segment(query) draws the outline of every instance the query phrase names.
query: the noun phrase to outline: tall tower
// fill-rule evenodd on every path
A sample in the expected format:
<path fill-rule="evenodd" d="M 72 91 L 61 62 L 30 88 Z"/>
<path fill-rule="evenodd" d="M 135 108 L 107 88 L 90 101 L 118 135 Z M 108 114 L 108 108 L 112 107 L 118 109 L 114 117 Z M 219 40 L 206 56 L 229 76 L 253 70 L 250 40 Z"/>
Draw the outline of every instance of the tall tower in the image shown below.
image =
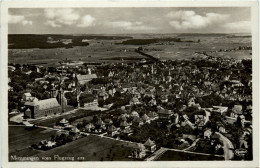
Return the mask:
<path fill-rule="evenodd" d="M 64 98 L 65 98 L 64 96 L 64 92 L 61 87 L 59 91 L 58 89 L 58 93 L 57 98 L 58 102 L 61 106 L 62 108 L 62 112 L 64 112 L 64 108 L 66 104 L 65 100 L 66 101 Z"/>

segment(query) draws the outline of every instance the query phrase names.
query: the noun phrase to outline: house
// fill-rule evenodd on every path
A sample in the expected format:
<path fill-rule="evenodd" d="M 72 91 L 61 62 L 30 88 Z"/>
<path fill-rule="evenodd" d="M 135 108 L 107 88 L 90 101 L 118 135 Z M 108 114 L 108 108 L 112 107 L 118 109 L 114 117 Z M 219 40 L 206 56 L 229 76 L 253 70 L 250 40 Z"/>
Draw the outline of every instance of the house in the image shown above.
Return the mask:
<path fill-rule="evenodd" d="M 92 123 L 88 123 L 85 127 L 85 131 L 90 132 L 94 131 L 95 127 L 96 126 Z"/>
<path fill-rule="evenodd" d="M 96 128 L 98 131 L 99 132 L 101 132 L 101 130 L 105 130 L 106 128 L 105 124 L 100 117 L 96 123 L 95 122 Z"/>
<path fill-rule="evenodd" d="M 142 119 L 138 117 L 134 117 L 133 122 L 132 120 L 133 124 L 134 125 L 139 126 L 139 127 L 143 125 L 144 124 Z"/>
<path fill-rule="evenodd" d="M 150 119 L 151 120 L 157 120 L 159 117 L 157 113 L 155 112 L 151 112 L 151 110 L 148 114 L 148 116 Z"/>
<path fill-rule="evenodd" d="M 81 133 L 80 132 L 77 127 L 72 127 L 72 128 L 69 133 L 69 134 L 73 136 L 77 136 Z"/>
<path fill-rule="evenodd" d="M 213 107 L 212 111 L 215 112 L 217 112 L 221 114 L 222 116 L 223 114 L 223 113 L 227 112 L 228 108 L 229 107 L 217 106 L 213 106 Z"/>
<path fill-rule="evenodd" d="M 134 105 L 141 104 L 137 97 L 133 97 L 129 102 L 130 105 Z"/>
<path fill-rule="evenodd" d="M 191 107 L 189 106 L 194 106 L 195 104 L 195 99 L 194 98 L 190 98 L 188 102 L 188 106 Z"/>
<path fill-rule="evenodd" d="M 133 148 L 132 154 L 133 158 L 137 158 L 141 159 L 145 157 L 146 156 L 146 152 L 145 147 L 143 144 L 139 143 L 137 143 Z"/>
<path fill-rule="evenodd" d="M 62 113 L 62 109 L 56 98 L 51 98 L 49 99 L 41 100 L 33 102 L 25 102 L 25 108 L 24 117 L 27 118 L 37 118 L 50 115 Z"/>
<path fill-rule="evenodd" d="M 159 118 L 162 119 L 170 119 L 170 118 L 173 114 L 174 113 L 170 110 L 168 110 L 161 108 L 160 108 L 158 112 Z"/>
<path fill-rule="evenodd" d="M 142 117 L 142 119 L 144 122 L 145 123 L 151 124 L 150 123 L 150 119 L 145 113 Z"/>
<path fill-rule="evenodd" d="M 156 149 L 156 145 L 154 141 L 150 140 L 150 138 L 148 138 L 148 139 L 144 144 L 145 147 L 148 152 L 154 153 Z"/>
<path fill-rule="evenodd" d="M 125 121 L 127 121 L 127 118 L 129 118 L 129 115 L 125 113 L 121 114 L 118 118 L 118 120 Z"/>
<path fill-rule="evenodd" d="M 120 129 L 123 130 L 129 128 L 130 125 L 126 122 L 128 121 L 122 121 L 120 124 Z"/>
<path fill-rule="evenodd" d="M 56 144 L 56 142 L 54 141 L 48 141 L 46 145 L 45 143 L 46 147 L 51 148 L 55 146 Z"/>
<path fill-rule="evenodd" d="M 191 144 L 196 140 L 196 136 L 195 135 L 187 134 L 183 134 L 182 138 L 190 144 Z"/>
<path fill-rule="evenodd" d="M 114 125 L 110 125 L 107 130 L 107 135 L 112 137 L 117 134 L 117 129 Z"/>
<path fill-rule="evenodd" d="M 212 133 L 211 129 L 206 129 L 204 132 L 204 139 L 210 139 L 212 134 Z"/>
<path fill-rule="evenodd" d="M 120 130 L 120 132 L 129 136 L 130 135 L 134 132 L 133 131 L 130 127 L 125 127 L 125 128 Z"/>
<path fill-rule="evenodd" d="M 108 126 L 109 126 L 113 124 L 113 121 L 111 119 L 107 118 L 104 120 L 105 125 Z"/>
<path fill-rule="evenodd" d="M 134 118 L 135 117 L 139 117 L 139 114 L 135 111 L 133 111 L 130 116 Z"/>
<path fill-rule="evenodd" d="M 32 96 L 31 93 L 24 93 L 22 96 L 22 100 L 25 101 L 29 101 Z"/>
<path fill-rule="evenodd" d="M 237 118 L 239 114 L 240 116 L 243 112 L 242 111 L 242 105 L 234 105 L 234 108 L 233 106 L 232 111 L 230 115 L 231 117 L 236 118 Z"/>
<path fill-rule="evenodd" d="M 103 101 L 109 98 L 109 94 L 105 92 L 102 92 L 98 94 L 98 100 L 103 100 Z"/>
<path fill-rule="evenodd" d="M 148 103 L 149 106 L 156 106 L 157 104 L 156 100 L 155 99 L 151 99 Z"/>
<path fill-rule="evenodd" d="M 27 102 L 31 102 L 38 101 L 38 99 L 37 98 L 32 96 L 31 93 L 27 93 L 29 92 L 25 93 L 22 95 L 22 100 L 20 101 Z"/>
<path fill-rule="evenodd" d="M 69 122 L 64 118 L 57 124 L 63 127 L 67 127 L 69 124 Z"/>

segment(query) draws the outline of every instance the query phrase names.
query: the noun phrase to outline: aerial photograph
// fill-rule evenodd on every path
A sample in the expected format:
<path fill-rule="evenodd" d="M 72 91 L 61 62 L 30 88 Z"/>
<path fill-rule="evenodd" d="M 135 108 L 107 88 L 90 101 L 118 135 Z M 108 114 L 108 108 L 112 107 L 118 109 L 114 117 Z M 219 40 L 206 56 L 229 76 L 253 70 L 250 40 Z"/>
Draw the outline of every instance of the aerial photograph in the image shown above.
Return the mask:
<path fill-rule="evenodd" d="M 37 162 L 142 161 L 250 161 L 254 159 L 253 153 L 252 62 L 252 19 L 250 7 L 116 7 L 91 7 L 67 8 L 8 8 L 8 162 Z"/>

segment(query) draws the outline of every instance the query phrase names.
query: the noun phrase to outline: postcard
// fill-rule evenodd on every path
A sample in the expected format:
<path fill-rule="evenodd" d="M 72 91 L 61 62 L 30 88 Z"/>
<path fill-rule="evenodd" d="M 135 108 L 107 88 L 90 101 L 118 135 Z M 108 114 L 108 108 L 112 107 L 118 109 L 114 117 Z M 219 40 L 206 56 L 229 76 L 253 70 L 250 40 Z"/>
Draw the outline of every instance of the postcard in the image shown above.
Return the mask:
<path fill-rule="evenodd" d="M 112 1 L 86 2 L 20 2 L 2 2 L 1 23 L 1 106 L 2 166 L 7 168 L 16 167 L 149 167 L 259 167 L 259 46 L 258 5 L 256 1 L 219 2 L 185 1 L 139 1 L 132 2 Z"/>

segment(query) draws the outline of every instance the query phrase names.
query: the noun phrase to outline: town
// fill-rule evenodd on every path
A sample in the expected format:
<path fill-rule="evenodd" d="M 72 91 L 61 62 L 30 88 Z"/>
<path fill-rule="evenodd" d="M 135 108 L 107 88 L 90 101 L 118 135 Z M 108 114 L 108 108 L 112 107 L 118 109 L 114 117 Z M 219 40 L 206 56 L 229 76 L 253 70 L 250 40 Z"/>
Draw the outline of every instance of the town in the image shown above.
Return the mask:
<path fill-rule="evenodd" d="M 8 101 L 9 121 L 10 125 L 15 122 L 28 127 L 27 131 L 36 131 L 43 128 L 52 130 L 56 130 L 55 134 L 43 136 L 37 141 L 31 141 L 30 150 L 45 152 L 57 149 L 71 143 L 75 144 L 85 138 L 91 137 L 95 139 L 99 138 L 121 142 L 130 150 L 123 149 L 119 146 L 112 145 L 108 154 L 98 161 L 109 160 L 176 160 L 170 152 L 178 152 L 183 156 L 182 160 L 187 160 L 198 157 L 208 160 L 252 160 L 252 59 L 246 59 L 238 60 L 233 58 L 217 57 L 208 54 L 198 53 L 191 59 L 162 60 L 145 57 L 138 61 L 103 63 L 81 63 L 67 59 L 60 61 L 58 66 L 48 67 L 43 65 L 21 64 L 8 63 Z M 135 51 L 142 54 L 145 49 L 139 48 Z M 98 157 L 95 151 L 90 157 Z M 117 158 L 121 151 L 123 158 Z"/>

